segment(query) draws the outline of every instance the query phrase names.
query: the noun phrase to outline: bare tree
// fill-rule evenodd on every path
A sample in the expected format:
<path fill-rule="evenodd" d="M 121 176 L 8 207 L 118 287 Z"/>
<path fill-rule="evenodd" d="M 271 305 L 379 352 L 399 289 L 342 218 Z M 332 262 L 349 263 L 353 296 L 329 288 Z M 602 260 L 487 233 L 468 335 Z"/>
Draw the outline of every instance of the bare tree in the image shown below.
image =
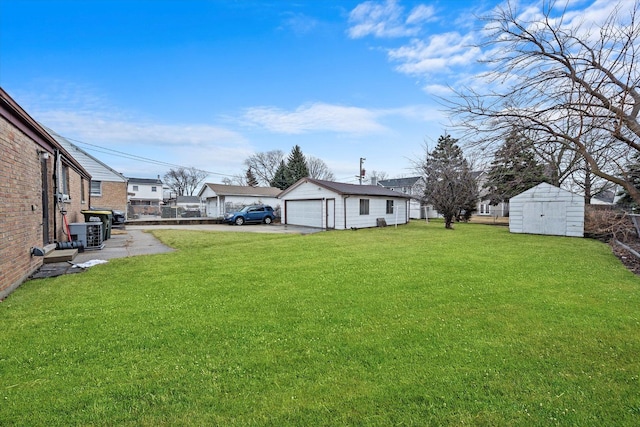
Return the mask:
<path fill-rule="evenodd" d="M 180 196 L 192 196 L 196 190 L 208 175 L 208 173 L 204 171 L 191 167 L 189 168 L 180 167 L 176 169 L 170 169 L 164 176 L 164 183 L 167 185 Z"/>
<path fill-rule="evenodd" d="M 384 171 L 380 171 L 374 170 L 370 173 L 371 177 L 375 177 L 377 181 L 380 181 L 388 179 L 388 173 Z"/>
<path fill-rule="evenodd" d="M 578 154 L 585 162 L 590 173 L 623 187 L 635 201 L 640 202 L 640 193 L 624 171 L 633 154 L 640 151 L 640 36 L 640 0 L 620 2 L 602 22 L 570 21 L 555 1 L 545 2 L 541 14 L 519 13 L 512 2 L 497 8 L 486 18 L 485 41 L 479 45 L 486 50 L 488 72 L 481 76 L 483 90 L 467 88 L 458 91 L 453 105 L 454 115 L 479 146 L 497 144 L 514 127 L 526 130 L 541 152 L 557 152 L 552 143 Z M 563 161 L 576 165 L 585 164 L 569 154 Z"/>
<path fill-rule="evenodd" d="M 335 181 L 335 176 L 328 167 L 324 161 L 319 158 L 311 156 L 306 156 L 307 169 L 309 173 L 309 177 L 316 179 L 331 181 Z"/>
<path fill-rule="evenodd" d="M 260 185 L 269 186 L 282 160 L 284 160 L 285 154 L 280 150 L 273 150 L 271 151 L 257 153 L 251 156 L 244 161 L 245 165 L 252 170 L 255 177 Z"/>

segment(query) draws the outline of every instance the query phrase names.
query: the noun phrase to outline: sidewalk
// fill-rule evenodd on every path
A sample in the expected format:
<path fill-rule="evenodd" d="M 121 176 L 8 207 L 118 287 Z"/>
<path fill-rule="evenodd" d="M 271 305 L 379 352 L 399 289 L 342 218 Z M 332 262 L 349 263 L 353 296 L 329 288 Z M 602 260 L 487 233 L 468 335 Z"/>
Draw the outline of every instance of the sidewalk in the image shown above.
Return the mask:
<path fill-rule="evenodd" d="M 165 253 L 175 250 L 165 245 L 145 230 L 162 229 L 196 230 L 207 231 L 240 232 L 266 233 L 309 234 L 323 231 L 319 229 L 299 226 L 281 225 L 274 224 L 270 225 L 261 224 L 240 226 L 234 226 L 222 224 L 205 224 L 183 225 L 176 224 L 154 225 L 137 225 L 133 222 L 124 228 L 114 228 L 111 233 L 111 237 L 105 241 L 103 249 L 99 250 L 87 250 L 77 254 L 73 261 L 44 264 L 29 279 L 44 278 L 85 271 L 83 267 L 76 267 L 75 265 L 82 264 L 93 261 L 106 261 L 116 258 L 122 258 L 132 256 Z"/>
<path fill-rule="evenodd" d="M 119 229 L 113 229 L 110 238 L 105 241 L 103 249 L 99 250 L 86 250 L 80 253 L 71 262 L 65 262 L 44 264 L 29 278 L 33 279 L 59 276 L 65 274 L 84 272 L 85 268 L 74 266 L 92 261 L 108 260 L 116 258 L 122 258 L 131 256 L 157 254 L 171 252 L 175 250 L 163 244 L 150 233 L 144 232 L 142 228 L 129 228 L 125 230 Z"/>

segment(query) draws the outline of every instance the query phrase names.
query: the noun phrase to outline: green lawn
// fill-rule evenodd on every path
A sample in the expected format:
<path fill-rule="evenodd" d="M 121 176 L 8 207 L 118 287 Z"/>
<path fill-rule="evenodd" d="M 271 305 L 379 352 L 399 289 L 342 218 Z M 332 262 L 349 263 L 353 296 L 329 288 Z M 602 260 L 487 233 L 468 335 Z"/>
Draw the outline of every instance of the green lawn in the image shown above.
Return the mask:
<path fill-rule="evenodd" d="M 604 244 L 585 239 L 510 234 L 506 228 L 459 223 L 454 231 L 445 230 L 442 223 L 426 224 L 422 222 L 396 228 L 325 232 L 306 236 L 244 233 L 216 233 L 164 230 L 153 233 L 178 250 L 174 253 L 114 260 L 81 274 L 27 282 L 0 305 L 0 425 L 273 425 L 383 425 L 562 425 L 603 426 L 640 424 L 640 279 L 627 271 Z"/>

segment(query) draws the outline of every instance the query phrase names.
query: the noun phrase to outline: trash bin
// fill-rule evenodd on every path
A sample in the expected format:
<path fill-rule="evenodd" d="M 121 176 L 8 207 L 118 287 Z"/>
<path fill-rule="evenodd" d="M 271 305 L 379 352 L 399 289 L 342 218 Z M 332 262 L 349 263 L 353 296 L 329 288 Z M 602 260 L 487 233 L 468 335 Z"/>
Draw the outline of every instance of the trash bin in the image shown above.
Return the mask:
<path fill-rule="evenodd" d="M 80 212 L 84 215 L 85 221 L 86 222 L 100 221 L 103 225 L 102 229 L 103 233 L 103 240 L 107 240 L 111 237 L 112 211 L 94 210 L 84 210 Z"/>

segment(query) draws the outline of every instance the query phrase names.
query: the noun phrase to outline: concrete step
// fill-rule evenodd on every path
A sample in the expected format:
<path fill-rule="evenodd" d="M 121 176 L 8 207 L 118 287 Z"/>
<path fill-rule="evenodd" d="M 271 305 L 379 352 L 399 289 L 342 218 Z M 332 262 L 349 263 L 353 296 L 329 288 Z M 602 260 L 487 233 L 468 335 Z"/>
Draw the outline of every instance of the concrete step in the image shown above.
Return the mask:
<path fill-rule="evenodd" d="M 51 252 L 44 256 L 44 264 L 72 261 L 76 257 L 78 253 L 78 249 L 66 249 L 62 250 L 55 250 Z"/>

